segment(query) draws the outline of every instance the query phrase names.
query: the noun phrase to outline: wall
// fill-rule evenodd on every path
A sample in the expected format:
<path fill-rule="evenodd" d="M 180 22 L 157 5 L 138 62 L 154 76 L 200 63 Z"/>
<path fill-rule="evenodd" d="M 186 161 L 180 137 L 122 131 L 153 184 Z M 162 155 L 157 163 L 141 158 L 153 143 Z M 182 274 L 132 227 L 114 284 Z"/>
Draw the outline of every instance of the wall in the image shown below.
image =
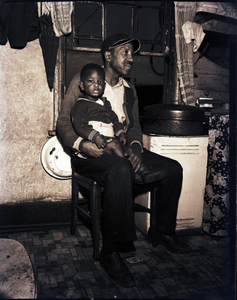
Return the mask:
<path fill-rule="evenodd" d="M 137 84 L 142 85 L 146 85 L 150 86 L 155 85 L 163 85 L 163 76 L 158 76 L 152 71 L 150 61 L 150 56 L 142 56 L 134 55 L 134 61 L 131 73 L 129 77 L 132 84 L 137 85 Z M 92 62 L 102 65 L 103 64 L 100 53 L 96 53 L 73 51 L 67 51 L 66 76 L 66 86 L 68 87 L 74 75 L 76 75 L 81 68 L 87 63 Z M 162 74 L 164 71 L 164 57 L 153 57 L 153 64 L 156 71 Z"/>
<path fill-rule="evenodd" d="M 57 200 L 70 198 L 70 188 L 71 180 L 58 180 L 48 175 L 41 166 L 40 156 L 42 147 L 48 139 L 48 130 L 52 130 L 53 114 L 53 93 L 49 91 L 47 83 L 44 65 L 41 48 L 38 39 L 27 44 L 25 48 L 21 50 L 11 49 L 9 44 L 0 47 L 0 102 L 1 106 L 0 115 L 0 164 L 1 168 L 0 189 L 0 204 L 14 204 L 43 201 L 48 201 L 52 202 Z"/>

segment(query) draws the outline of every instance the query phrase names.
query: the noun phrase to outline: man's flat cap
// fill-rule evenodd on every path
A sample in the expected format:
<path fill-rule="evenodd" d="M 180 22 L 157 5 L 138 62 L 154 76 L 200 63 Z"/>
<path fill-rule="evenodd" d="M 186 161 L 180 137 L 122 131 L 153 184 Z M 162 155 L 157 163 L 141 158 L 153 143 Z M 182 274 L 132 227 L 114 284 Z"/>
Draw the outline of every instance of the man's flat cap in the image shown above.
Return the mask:
<path fill-rule="evenodd" d="M 104 53 L 109 50 L 126 44 L 131 42 L 133 45 L 134 54 L 135 53 L 140 49 L 141 45 L 140 41 L 138 39 L 134 38 L 129 38 L 126 34 L 122 33 L 120 33 L 118 34 L 112 35 L 107 37 L 103 42 L 101 48 L 101 55 L 104 56 Z"/>

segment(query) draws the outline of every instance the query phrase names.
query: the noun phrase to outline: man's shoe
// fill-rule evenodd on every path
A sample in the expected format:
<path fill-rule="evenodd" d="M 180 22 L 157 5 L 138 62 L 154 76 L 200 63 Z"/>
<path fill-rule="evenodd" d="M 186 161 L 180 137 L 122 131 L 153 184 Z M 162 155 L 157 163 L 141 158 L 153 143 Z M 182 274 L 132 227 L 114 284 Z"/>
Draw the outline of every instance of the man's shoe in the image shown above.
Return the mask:
<path fill-rule="evenodd" d="M 174 253 L 187 253 L 192 251 L 191 247 L 187 244 L 182 241 L 174 235 L 171 236 L 162 234 L 163 233 L 156 233 L 154 241 L 152 241 L 152 235 L 150 230 L 149 228 L 148 235 L 148 242 L 153 244 L 154 248 L 155 247 L 159 244 L 163 245 L 165 247 L 170 251 Z"/>
<path fill-rule="evenodd" d="M 101 264 L 114 283 L 120 286 L 127 287 L 132 287 L 136 285 L 135 281 L 132 275 L 127 267 L 123 261 L 119 253 L 117 252 L 113 252 L 109 254 L 104 253 L 103 248 L 102 248 L 99 259 Z"/>

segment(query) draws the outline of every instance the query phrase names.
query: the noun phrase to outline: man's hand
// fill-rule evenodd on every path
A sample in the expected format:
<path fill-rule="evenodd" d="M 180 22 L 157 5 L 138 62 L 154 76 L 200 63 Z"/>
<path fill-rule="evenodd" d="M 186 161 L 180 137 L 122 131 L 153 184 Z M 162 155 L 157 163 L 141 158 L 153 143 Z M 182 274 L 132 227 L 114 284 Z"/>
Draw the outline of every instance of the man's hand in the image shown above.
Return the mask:
<path fill-rule="evenodd" d="M 104 149 L 100 149 L 92 142 L 88 140 L 82 140 L 79 147 L 79 150 L 87 155 L 91 157 L 95 157 L 96 158 L 101 157 L 104 153 Z"/>
<path fill-rule="evenodd" d="M 141 164 L 142 159 L 141 156 L 141 148 L 139 144 L 137 143 L 135 143 L 128 147 L 124 154 L 125 157 L 128 157 L 128 159 L 132 165 L 136 173 L 139 169 Z"/>

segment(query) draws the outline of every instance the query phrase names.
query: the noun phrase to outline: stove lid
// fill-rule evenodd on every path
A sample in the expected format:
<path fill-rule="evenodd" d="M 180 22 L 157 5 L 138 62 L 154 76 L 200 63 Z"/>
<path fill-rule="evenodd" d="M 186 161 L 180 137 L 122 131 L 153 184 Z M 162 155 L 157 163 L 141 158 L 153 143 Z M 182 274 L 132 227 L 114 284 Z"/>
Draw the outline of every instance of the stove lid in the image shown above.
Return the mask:
<path fill-rule="evenodd" d="M 202 109 L 192 106 L 187 105 L 165 104 L 156 104 L 152 105 L 149 105 L 144 108 L 144 113 L 143 117 L 152 119 L 167 120 L 179 120 L 186 121 L 184 120 L 195 121 L 203 121 L 204 115 L 204 113 Z"/>

